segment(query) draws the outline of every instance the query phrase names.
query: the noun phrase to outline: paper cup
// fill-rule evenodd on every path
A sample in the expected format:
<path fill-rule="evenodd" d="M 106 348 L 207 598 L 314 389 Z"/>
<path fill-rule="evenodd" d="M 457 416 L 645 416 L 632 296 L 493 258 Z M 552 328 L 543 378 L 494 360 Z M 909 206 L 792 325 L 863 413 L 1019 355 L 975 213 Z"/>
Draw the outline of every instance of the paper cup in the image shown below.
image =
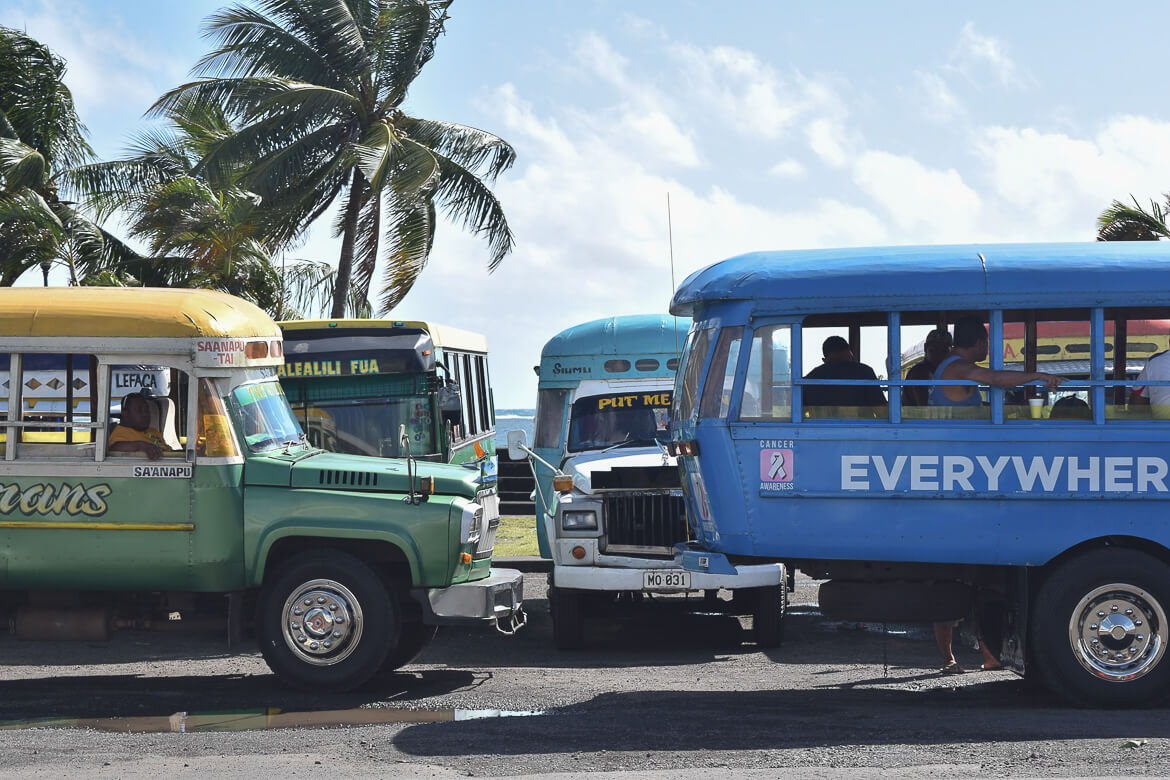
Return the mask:
<path fill-rule="evenodd" d="M 1045 404 L 1045 399 L 1041 398 L 1029 398 L 1028 403 L 1030 410 L 1030 414 L 1033 419 L 1042 419 L 1042 411 Z"/>

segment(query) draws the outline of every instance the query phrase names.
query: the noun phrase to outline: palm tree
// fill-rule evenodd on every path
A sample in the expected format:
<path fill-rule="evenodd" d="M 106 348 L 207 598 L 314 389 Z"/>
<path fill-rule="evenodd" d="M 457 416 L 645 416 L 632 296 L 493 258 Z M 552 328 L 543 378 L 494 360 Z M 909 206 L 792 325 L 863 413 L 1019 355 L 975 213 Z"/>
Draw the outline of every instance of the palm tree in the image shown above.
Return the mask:
<path fill-rule="evenodd" d="M 246 298 L 281 320 L 325 310 L 324 295 L 331 300 L 335 273 L 328 264 L 299 260 L 276 267 L 272 256 L 278 248 L 269 236 L 285 224 L 285 215 L 266 206 L 259 196 L 238 186 L 242 170 L 209 169 L 201 163 L 215 144 L 237 132 L 219 109 L 210 105 L 169 117 L 169 126 L 136 135 L 125 158 L 77 166 L 69 172 L 69 181 L 86 196 L 86 203 L 101 219 L 120 213 L 130 236 L 148 245 L 149 256 L 128 258 L 93 271 L 84 279 L 85 284 L 214 288 Z M 355 316 L 362 311 L 359 305 L 348 313 Z"/>
<path fill-rule="evenodd" d="M 44 46 L 21 32 L 0 26 L 0 116 L 0 286 L 12 285 L 24 272 L 39 265 L 48 277 L 48 269 L 59 262 L 69 269 L 71 283 L 77 284 L 78 271 L 93 268 L 110 258 L 129 254 L 129 250 L 78 210 L 73 202 L 63 199 L 61 190 L 70 169 L 93 157 L 73 104 L 71 94 L 64 82 L 65 63 Z"/>
<path fill-rule="evenodd" d="M 385 275 L 380 293 L 381 308 L 390 309 L 407 293 L 423 269 L 434 240 L 437 205 L 450 218 L 489 241 L 489 270 L 494 270 L 514 245 L 501 205 L 487 186 L 516 159 L 513 148 L 497 136 L 471 127 L 410 117 L 402 109 L 409 87 L 433 55 L 436 39 L 443 31 L 450 0 L 257 0 L 257 7 L 237 4 L 210 17 L 206 33 L 219 43 L 197 66 L 198 80 L 178 87 L 159 99 L 152 111 L 182 115 L 200 105 L 217 105 L 242 124 L 239 132 L 221 140 L 203 162 L 209 171 L 250 167 L 239 183 L 285 214 L 288 222 L 269 237 L 279 245 L 295 239 L 344 192 L 346 196 L 334 229 L 342 239 L 331 316 L 342 316 L 353 286 L 361 299 L 367 296 L 385 233 Z"/>
<path fill-rule="evenodd" d="M 1099 241 L 1122 241 L 1159 240 L 1163 238 L 1170 238 L 1170 227 L 1167 223 L 1167 209 L 1170 205 L 1170 194 L 1166 194 L 1167 202 L 1166 206 L 1151 199 L 1149 211 L 1145 210 L 1132 195 L 1133 207 L 1116 200 L 1097 219 Z"/>

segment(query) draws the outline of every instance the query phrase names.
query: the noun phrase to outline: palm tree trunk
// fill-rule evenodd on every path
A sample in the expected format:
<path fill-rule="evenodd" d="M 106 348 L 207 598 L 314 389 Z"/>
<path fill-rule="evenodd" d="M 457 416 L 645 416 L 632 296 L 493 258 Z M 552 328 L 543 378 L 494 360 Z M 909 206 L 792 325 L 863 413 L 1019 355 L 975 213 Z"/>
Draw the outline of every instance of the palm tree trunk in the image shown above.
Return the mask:
<path fill-rule="evenodd" d="M 345 316 L 351 283 L 352 268 L 358 221 L 363 191 L 362 180 L 359 170 L 355 166 L 346 207 L 341 249 L 334 289 L 331 318 L 337 319 Z"/>

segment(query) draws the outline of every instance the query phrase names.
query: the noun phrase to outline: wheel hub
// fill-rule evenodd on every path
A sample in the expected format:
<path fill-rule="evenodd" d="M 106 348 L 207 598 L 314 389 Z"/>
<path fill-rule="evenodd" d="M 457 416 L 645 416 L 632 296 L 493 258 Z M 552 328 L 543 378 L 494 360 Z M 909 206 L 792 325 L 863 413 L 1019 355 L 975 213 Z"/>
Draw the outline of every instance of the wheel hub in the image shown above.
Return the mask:
<path fill-rule="evenodd" d="M 1124 682 L 1143 676 L 1156 666 L 1164 654 L 1167 636 L 1166 617 L 1160 604 L 1145 591 L 1133 585 L 1117 583 L 1100 587 L 1087 594 L 1075 608 L 1069 626 L 1069 640 L 1081 665 L 1096 676 L 1109 681 Z"/>
<path fill-rule="evenodd" d="M 356 597 L 344 586 L 332 580 L 313 580 L 296 587 L 286 601 L 283 612 L 284 636 L 286 644 L 301 660 L 314 665 L 330 665 L 340 662 L 350 655 L 356 647 L 362 632 L 362 612 Z"/>

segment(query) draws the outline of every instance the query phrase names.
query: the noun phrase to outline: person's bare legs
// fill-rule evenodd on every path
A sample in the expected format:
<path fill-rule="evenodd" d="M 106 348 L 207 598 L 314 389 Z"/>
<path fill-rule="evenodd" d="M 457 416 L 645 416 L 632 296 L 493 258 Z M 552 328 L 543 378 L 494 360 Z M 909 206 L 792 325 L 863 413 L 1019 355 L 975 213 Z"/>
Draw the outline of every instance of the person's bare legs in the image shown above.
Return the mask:
<path fill-rule="evenodd" d="M 982 670 L 995 670 L 1002 669 L 1002 665 L 998 658 L 991 651 L 983 640 L 982 636 L 978 636 L 978 641 L 981 652 L 983 656 Z"/>
<path fill-rule="evenodd" d="M 946 672 L 961 671 L 953 654 L 952 644 L 953 634 L 953 625 L 949 622 L 937 622 L 933 624 L 936 642 L 941 657 L 943 662 L 942 671 Z"/>

